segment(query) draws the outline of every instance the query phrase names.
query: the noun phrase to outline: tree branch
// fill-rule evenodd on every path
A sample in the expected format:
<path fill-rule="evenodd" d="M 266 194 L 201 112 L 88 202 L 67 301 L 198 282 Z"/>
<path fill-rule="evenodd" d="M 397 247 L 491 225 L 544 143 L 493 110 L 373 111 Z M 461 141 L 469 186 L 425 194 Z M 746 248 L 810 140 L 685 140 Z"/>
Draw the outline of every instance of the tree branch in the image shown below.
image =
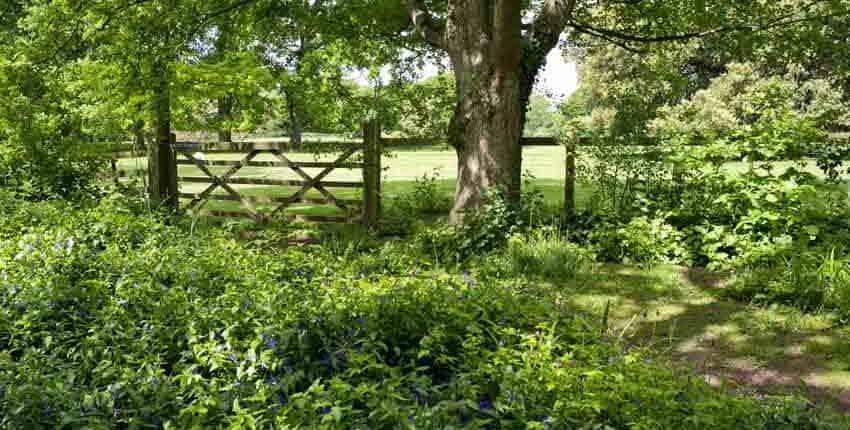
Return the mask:
<path fill-rule="evenodd" d="M 417 31 L 425 40 L 428 44 L 436 48 L 445 49 L 445 30 L 444 26 L 439 25 L 433 21 L 433 18 L 422 0 L 407 0 L 407 7 L 411 20 Z"/>
<path fill-rule="evenodd" d="M 837 16 L 843 16 L 843 14 L 830 14 L 798 17 L 798 13 L 788 13 L 760 25 L 750 24 L 741 24 L 722 26 L 706 30 L 653 36 L 647 36 L 614 29 L 599 27 L 584 23 L 572 21 L 567 26 L 579 32 L 598 37 L 621 46 L 631 43 L 653 43 L 681 41 L 705 37 L 722 33 L 740 31 L 754 33 L 794 24 Z M 799 9 L 805 13 L 823 0 L 815 0 Z"/>
<path fill-rule="evenodd" d="M 552 43 L 557 43 L 560 36 L 571 20 L 576 4 L 576 0 L 545 0 L 540 11 L 536 17 L 530 29 L 530 37 L 539 40 L 542 38 L 556 40 Z"/>

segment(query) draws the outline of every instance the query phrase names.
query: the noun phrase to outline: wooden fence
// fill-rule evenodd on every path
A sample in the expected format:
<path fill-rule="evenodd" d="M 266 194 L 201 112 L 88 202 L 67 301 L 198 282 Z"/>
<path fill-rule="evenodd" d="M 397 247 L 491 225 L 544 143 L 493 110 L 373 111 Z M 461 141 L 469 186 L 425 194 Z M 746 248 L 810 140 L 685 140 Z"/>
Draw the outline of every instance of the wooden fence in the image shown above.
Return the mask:
<path fill-rule="evenodd" d="M 396 147 L 435 144 L 438 139 L 417 139 L 381 137 L 380 129 L 374 122 L 364 123 L 362 139 L 357 141 L 305 141 L 302 145 L 338 149 L 340 153 L 334 161 L 298 161 L 288 154 L 287 143 L 255 142 L 208 143 L 177 141 L 172 134 L 171 146 L 174 169 L 164 169 L 177 177 L 164 179 L 177 181 L 178 197 L 185 203 L 179 206 L 179 213 L 227 217 L 248 218 L 261 222 L 277 216 L 306 221 L 338 223 L 362 223 L 371 227 L 379 221 L 381 209 L 381 188 L 382 154 L 385 147 Z M 244 167 L 258 167 L 290 170 L 298 176 L 297 180 L 238 176 Z M 345 215 L 314 215 L 283 213 L 289 208 L 300 203 L 331 205 Z M 296 187 L 296 191 L 286 196 L 247 195 L 233 185 Z M 566 162 L 567 184 L 565 194 L 568 207 L 574 207 L 575 151 L 568 148 Z M 362 181 L 333 181 L 326 179 L 336 169 L 362 169 Z M 117 159 L 138 157 L 144 154 L 144 150 L 114 153 L 112 163 L 114 180 L 118 183 L 124 172 L 119 171 Z M 522 146 L 559 146 L 556 138 L 534 137 L 522 139 Z M 206 209 L 206 205 L 212 201 L 238 202 L 241 210 Z M 362 199 L 339 198 L 332 189 L 362 189 Z M 197 168 L 202 174 L 191 176 L 181 176 L 176 166 L 189 166 Z M 240 160 L 225 160 L 207 159 L 207 154 L 240 154 Z M 184 184 L 201 184 L 206 186 L 200 192 L 186 192 L 182 190 Z M 260 154 L 271 154 L 275 161 L 257 160 Z M 306 168 L 323 169 L 313 176 L 307 172 Z M 223 173 L 213 172 L 214 167 L 228 167 Z M 306 194 L 313 189 L 322 197 L 311 197 Z M 362 155 L 358 161 L 353 159 L 358 153 Z"/>
<path fill-rule="evenodd" d="M 361 142 L 341 141 L 307 142 L 303 144 L 338 149 L 342 152 L 332 161 L 297 161 L 286 154 L 289 149 L 285 143 L 254 142 L 206 143 L 177 141 L 172 134 L 171 149 L 174 168 L 165 170 L 174 174 L 175 178 L 165 178 L 177 182 L 178 196 L 185 204 L 179 205 L 179 213 L 252 219 L 261 222 L 276 216 L 316 222 L 376 224 L 380 210 L 380 177 L 381 165 L 379 132 L 374 124 L 364 124 L 364 136 Z M 238 176 L 245 167 L 257 167 L 290 170 L 298 176 L 298 180 Z M 286 209 L 298 203 L 331 205 L 344 215 L 321 215 L 286 213 Z M 249 195 L 233 185 L 296 187 L 294 192 L 285 196 L 259 196 Z M 326 179 L 336 169 L 362 169 L 362 181 L 334 181 Z M 212 201 L 238 202 L 241 210 L 206 209 L 206 205 Z M 332 189 L 363 189 L 362 199 L 339 198 Z M 198 169 L 201 174 L 192 176 L 179 176 L 177 166 L 190 166 Z M 116 183 L 123 172 L 118 171 L 116 159 L 120 156 L 139 156 L 139 152 L 114 155 L 112 165 Z M 208 159 L 208 154 L 238 154 L 242 157 L 237 160 Z M 184 184 L 200 184 L 205 186 L 201 192 L 184 192 Z M 256 159 L 262 154 L 273 154 L 274 161 Z M 316 190 L 321 197 L 312 197 L 307 195 L 310 190 Z M 213 172 L 214 167 L 228 167 L 223 173 Z M 317 174 L 310 174 L 305 169 L 323 169 Z M 362 153 L 362 160 L 353 160 L 357 153 Z"/>

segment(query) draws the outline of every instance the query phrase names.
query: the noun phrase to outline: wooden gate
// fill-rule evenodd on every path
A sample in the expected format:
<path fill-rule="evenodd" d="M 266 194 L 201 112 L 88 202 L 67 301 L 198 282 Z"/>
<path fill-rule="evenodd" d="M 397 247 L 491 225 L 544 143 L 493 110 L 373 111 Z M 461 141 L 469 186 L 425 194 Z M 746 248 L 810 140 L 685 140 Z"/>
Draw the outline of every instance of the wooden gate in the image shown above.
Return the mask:
<path fill-rule="evenodd" d="M 370 123 L 364 126 L 363 142 L 305 142 L 306 146 L 314 145 L 323 149 L 340 148 L 340 154 L 332 161 L 294 161 L 285 154 L 286 144 L 245 142 L 231 143 L 205 144 L 192 142 L 172 142 L 176 164 L 195 167 L 201 172 L 202 176 L 177 176 L 178 187 L 190 183 L 207 185 L 202 191 L 195 193 L 179 191 L 179 198 L 189 201 L 181 209 L 181 213 L 202 214 L 225 217 L 247 217 L 261 222 L 275 216 L 285 216 L 291 219 L 320 222 L 376 224 L 378 218 L 380 203 L 381 146 L 377 127 Z M 300 179 L 296 180 L 238 176 L 244 167 L 257 167 L 287 169 L 295 173 Z M 297 187 L 290 195 L 280 197 L 247 195 L 232 185 L 247 185 Z M 284 214 L 285 210 L 299 203 L 331 205 L 341 211 L 343 215 Z M 362 169 L 363 181 L 331 181 L 325 179 L 336 169 Z M 362 199 L 344 199 L 333 194 L 331 188 L 355 188 L 364 190 Z M 224 201 L 239 202 L 241 211 L 204 208 L 210 201 Z M 244 154 L 240 160 L 223 160 L 207 159 L 207 154 L 235 153 Z M 255 159 L 261 154 L 273 154 L 274 162 Z M 323 170 L 311 176 L 305 168 L 318 168 Z M 211 167 L 229 167 L 222 173 L 214 173 Z M 307 197 L 309 190 L 316 190 L 322 197 Z M 362 160 L 353 160 L 356 153 L 362 153 Z M 259 205 L 269 205 L 264 210 Z"/>

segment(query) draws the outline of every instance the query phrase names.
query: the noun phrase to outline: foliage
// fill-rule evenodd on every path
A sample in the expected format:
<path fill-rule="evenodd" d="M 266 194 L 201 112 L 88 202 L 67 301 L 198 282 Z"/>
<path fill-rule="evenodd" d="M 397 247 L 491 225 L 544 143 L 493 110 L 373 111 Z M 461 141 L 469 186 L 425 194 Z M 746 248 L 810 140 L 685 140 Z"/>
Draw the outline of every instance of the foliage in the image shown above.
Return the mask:
<path fill-rule="evenodd" d="M 684 244 L 685 235 L 662 218 L 649 218 L 642 216 L 633 218 L 627 223 L 623 224 L 613 223 L 606 223 L 599 225 L 588 233 L 587 239 L 598 247 L 600 257 L 607 261 L 620 261 L 626 263 L 636 263 L 644 265 L 650 265 L 660 263 L 688 263 L 690 250 Z"/>
<path fill-rule="evenodd" d="M 553 108 L 552 102 L 545 96 L 534 92 L 531 96 L 527 109 L 525 126 L 523 132 L 523 136 L 534 136 L 551 137 L 557 135 L 560 124 L 560 119 L 557 110 Z"/>
<path fill-rule="evenodd" d="M 837 313 L 844 322 L 850 321 L 850 258 L 845 254 L 838 254 L 834 248 L 828 251 L 821 249 L 804 247 L 787 249 L 771 260 L 769 264 L 753 267 L 737 276 L 724 293 L 733 298 L 761 303 L 781 303 L 795 306 L 806 311 L 832 311 Z"/>
<path fill-rule="evenodd" d="M 73 84 L 62 79 L 70 76 L 53 76 L 41 73 L 35 64 L 22 54 L 0 57 L 0 97 L 5 101 L 0 107 L 0 186 L 16 190 L 20 195 L 33 199 L 40 199 L 96 192 L 95 179 L 105 166 L 102 161 L 85 155 L 82 150 L 88 142 L 90 137 L 80 125 L 84 123 L 85 109 L 67 105 L 66 100 L 74 91 Z"/>
<path fill-rule="evenodd" d="M 446 213 L 452 202 L 446 199 L 439 190 L 438 183 L 440 177 L 438 169 L 431 174 L 425 174 L 420 178 L 416 179 L 413 188 L 409 194 L 400 197 L 400 204 L 407 208 L 411 215 L 420 214 L 437 214 Z"/>
<path fill-rule="evenodd" d="M 483 207 L 475 212 L 465 214 L 462 223 L 455 225 L 440 225 L 418 232 L 415 240 L 426 255 L 435 259 L 438 264 L 456 265 L 464 262 L 474 256 L 484 255 L 501 247 L 512 234 L 523 232 L 541 221 L 542 210 L 542 197 L 539 192 L 528 187 L 519 203 L 510 202 L 506 199 L 504 190 L 498 187 L 489 190 Z"/>
<path fill-rule="evenodd" d="M 405 274 L 362 263 L 349 266 L 346 258 L 317 249 L 292 248 L 278 252 L 237 243 L 217 230 L 198 230 L 192 235 L 112 202 L 74 206 L 66 203 L 32 204 L 3 199 L 0 221 L 0 341 L 4 345 L 0 357 L 0 421 L 4 427 L 131 428 L 190 428 L 195 427 L 448 428 L 605 426 L 615 428 L 818 428 L 816 413 L 793 400 L 734 397 L 711 388 L 700 379 L 682 376 L 653 362 L 644 351 L 626 349 L 599 338 L 599 327 L 580 314 L 556 305 L 551 291 L 541 287 L 503 285 L 493 280 L 441 274 Z M 416 263 L 399 261 L 398 268 Z"/>

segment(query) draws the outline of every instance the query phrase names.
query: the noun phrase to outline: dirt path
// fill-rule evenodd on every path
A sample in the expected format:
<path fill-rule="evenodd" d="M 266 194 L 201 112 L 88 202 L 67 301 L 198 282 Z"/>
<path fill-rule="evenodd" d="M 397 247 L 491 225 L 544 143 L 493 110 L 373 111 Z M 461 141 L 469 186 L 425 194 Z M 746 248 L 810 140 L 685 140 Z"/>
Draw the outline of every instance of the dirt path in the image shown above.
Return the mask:
<path fill-rule="evenodd" d="M 768 394 L 799 393 L 817 404 L 828 403 L 843 411 L 850 411 L 850 327 L 838 327 L 828 315 L 806 315 L 791 309 L 777 307 L 763 308 L 722 299 L 723 277 L 701 271 L 669 266 L 643 270 L 634 267 L 607 266 L 593 278 L 577 282 L 571 301 L 577 306 L 596 312 L 604 308 L 606 302 L 611 302 L 611 331 L 633 344 L 650 346 L 690 370 L 702 375 L 713 385 L 728 387 L 740 391 Z"/>

